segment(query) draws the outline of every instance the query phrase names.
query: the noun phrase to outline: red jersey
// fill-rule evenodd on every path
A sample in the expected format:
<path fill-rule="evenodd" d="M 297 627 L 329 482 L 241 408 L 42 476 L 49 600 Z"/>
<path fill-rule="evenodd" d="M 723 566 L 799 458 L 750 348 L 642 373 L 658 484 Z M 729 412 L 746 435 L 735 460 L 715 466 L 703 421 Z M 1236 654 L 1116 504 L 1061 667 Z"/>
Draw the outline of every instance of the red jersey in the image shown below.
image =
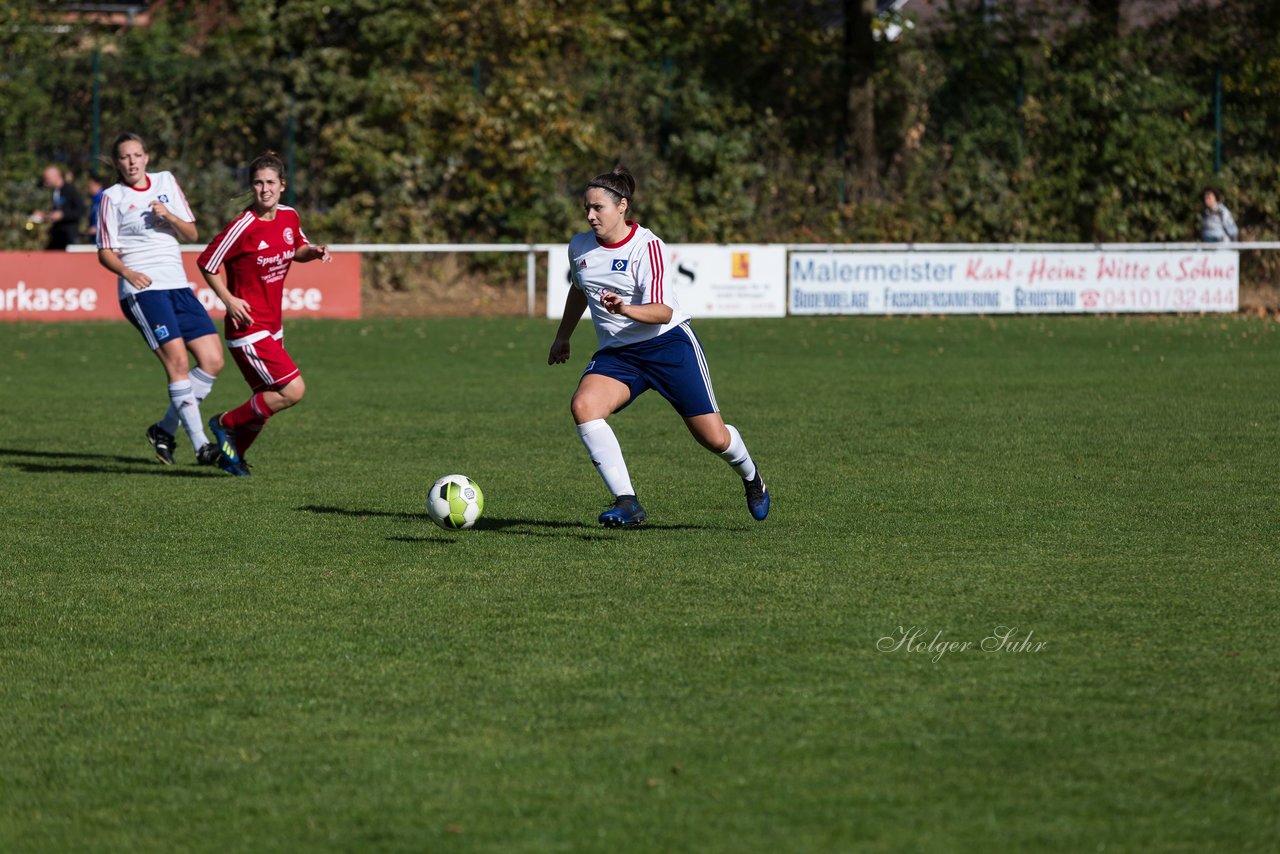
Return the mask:
<path fill-rule="evenodd" d="M 202 270 L 215 273 L 225 264 L 227 285 L 231 294 L 248 302 L 253 322 L 248 328 L 233 328 L 229 313 L 226 320 L 225 333 L 228 340 L 264 333 L 273 334 L 282 330 L 283 284 L 297 249 L 308 244 L 295 209 L 280 204 L 273 220 L 261 220 L 251 208 L 246 210 L 211 241 L 198 258 L 197 263 Z"/>

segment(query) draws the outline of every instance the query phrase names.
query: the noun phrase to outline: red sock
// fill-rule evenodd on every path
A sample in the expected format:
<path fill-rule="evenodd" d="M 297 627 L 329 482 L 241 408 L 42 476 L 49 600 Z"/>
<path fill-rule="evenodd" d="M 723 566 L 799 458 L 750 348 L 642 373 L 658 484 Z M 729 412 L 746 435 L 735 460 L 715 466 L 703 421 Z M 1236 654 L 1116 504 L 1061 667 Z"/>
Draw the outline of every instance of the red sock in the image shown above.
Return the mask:
<path fill-rule="evenodd" d="M 235 443 L 239 454 L 243 457 L 247 450 L 259 436 L 265 424 L 265 419 L 264 421 L 251 423 L 244 425 L 235 431 Z"/>
<path fill-rule="evenodd" d="M 225 413 L 222 417 L 221 422 L 224 428 L 235 434 L 235 441 L 238 452 L 243 453 L 256 439 L 272 414 L 261 392 L 256 393 L 240 406 Z"/>

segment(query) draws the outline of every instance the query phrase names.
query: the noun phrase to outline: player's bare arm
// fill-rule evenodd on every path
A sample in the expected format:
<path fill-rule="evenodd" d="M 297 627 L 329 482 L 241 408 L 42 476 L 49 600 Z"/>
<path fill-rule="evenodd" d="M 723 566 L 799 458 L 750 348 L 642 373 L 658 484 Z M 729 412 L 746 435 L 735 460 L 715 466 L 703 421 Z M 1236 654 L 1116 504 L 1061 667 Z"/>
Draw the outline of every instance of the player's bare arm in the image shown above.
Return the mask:
<path fill-rule="evenodd" d="M 626 303 L 621 296 L 611 291 L 606 290 L 601 293 L 601 303 L 610 313 L 624 316 L 636 322 L 656 325 L 660 325 L 670 321 L 673 315 L 673 311 L 671 307 L 663 303 L 633 304 Z"/>
<path fill-rule="evenodd" d="M 567 361 L 570 355 L 570 340 L 574 330 L 587 306 L 587 300 L 585 294 L 576 288 L 571 288 L 567 296 L 564 311 L 554 340 L 549 353 L 548 360 L 549 365 L 561 364 Z"/>
<path fill-rule="evenodd" d="M 226 305 L 228 315 L 232 320 L 233 328 L 244 328 L 251 325 L 253 321 L 248 302 L 231 294 L 221 273 L 215 273 L 202 269 L 201 272 L 207 283 L 222 302 Z"/>
<path fill-rule="evenodd" d="M 174 215 L 160 199 L 154 199 L 150 205 L 150 210 L 153 216 L 165 223 L 174 231 L 179 240 L 190 243 L 196 241 L 198 237 L 198 231 L 194 222 L 188 222 Z"/>
<path fill-rule="evenodd" d="M 125 279 L 134 287 L 140 290 L 147 289 L 152 283 L 152 278 L 146 274 L 126 267 L 116 251 L 111 249 L 101 248 L 98 251 L 98 259 L 100 264 L 114 274 Z"/>
<path fill-rule="evenodd" d="M 332 256 L 326 245 L 320 245 L 306 244 L 295 253 L 293 260 L 300 263 L 306 263 L 315 260 L 319 260 L 324 263 L 328 263 L 332 262 Z"/>

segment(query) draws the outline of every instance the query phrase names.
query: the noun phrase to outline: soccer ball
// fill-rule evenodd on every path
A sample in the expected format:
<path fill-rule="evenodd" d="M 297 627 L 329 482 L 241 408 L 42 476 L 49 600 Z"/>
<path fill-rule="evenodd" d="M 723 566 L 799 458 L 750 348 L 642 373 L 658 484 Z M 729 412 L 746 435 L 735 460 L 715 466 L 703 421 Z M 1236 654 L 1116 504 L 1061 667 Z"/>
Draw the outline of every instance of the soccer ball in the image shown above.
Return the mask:
<path fill-rule="evenodd" d="M 427 506 L 429 516 L 439 526 L 447 530 L 457 530 L 471 528 L 479 518 L 483 510 L 484 499 L 480 487 L 469 478 L 463 475 L 454 474 L 444 476 L 435 482 L 428 493 Z"/>

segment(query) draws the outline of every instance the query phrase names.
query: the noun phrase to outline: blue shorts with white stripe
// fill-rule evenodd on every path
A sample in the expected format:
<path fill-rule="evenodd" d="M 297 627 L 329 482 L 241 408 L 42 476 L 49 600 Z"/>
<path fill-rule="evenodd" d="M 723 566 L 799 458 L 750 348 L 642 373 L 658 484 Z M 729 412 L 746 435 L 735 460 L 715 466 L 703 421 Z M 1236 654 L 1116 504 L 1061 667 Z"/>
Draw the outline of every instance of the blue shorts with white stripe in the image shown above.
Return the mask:
<path fill-rule="evenodd" d="M 142 333 L 150 349 L 155 350 L 169 341 L 179 338 L 192 340 L 218 332 L 207 311 L 191 289 L 183 288 L 156 290 L 147 289 L 121 299 L 120 304 L 124 316 Z"/>
<path fill-rule="evenodd" d="M 630 388 L 630 397 L 618 410 L 623 409 L 648 389 L 654 389 L 669 402 L 683 418 L 718 412 L 706 358 L 698 339 L 687 322 L 663 334 L 642 342 L 597 350 L 583 374 L 598 374 L 618 380 Z"/>

